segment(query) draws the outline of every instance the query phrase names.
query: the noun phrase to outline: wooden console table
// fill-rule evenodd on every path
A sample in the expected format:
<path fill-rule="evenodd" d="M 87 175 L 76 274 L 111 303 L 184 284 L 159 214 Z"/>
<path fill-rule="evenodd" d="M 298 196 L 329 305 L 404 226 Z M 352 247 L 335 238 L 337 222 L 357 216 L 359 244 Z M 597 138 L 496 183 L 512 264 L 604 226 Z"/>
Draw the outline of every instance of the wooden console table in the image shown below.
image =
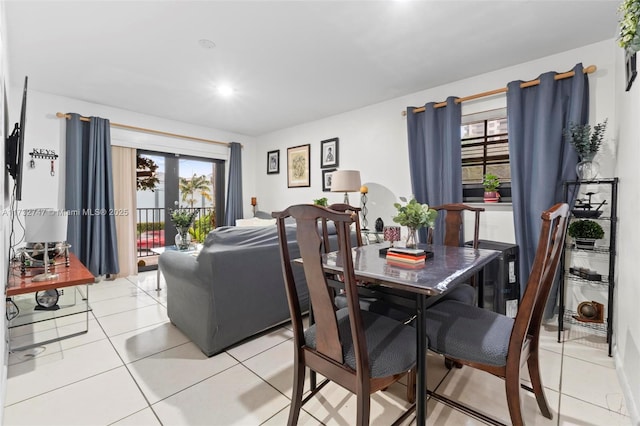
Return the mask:
<path fill-rule="evenodd" d="M 62 339 L 76 336 L 88 332 L 89 308 L 89 294 L 88 285 L 95 282 L 95 278 L 92 274 L 78 259 L 74 254 L 69 253 L 69 268 L 64 265 L 56 265 L 52 272 L 59 274 L 58 278 L 53 280 L 37 282 L 32 281 L 33 277 L 39 273 L 43 272 L 43 268 L 31 268 L 27 270 L 25 275 L 21 275 L 20 268 L 17 264 L 11 266 L 6 293 L 6 298 L 13 298 L 21 295 L 53 289 L 59 289 L 78 286 L 84 284 L 86 289 L 84 297 L 84 306 L 79 308 L 74 302 L 74 307 L 62 307 L 57 310 L 24 310 L 24 304 L 17 316 L 10 321 L 9 329 L 26 326 L 35 323 L 82 313 L 86 314 L 84 330 L 26 345 L 16 348 L 9 347 L 11 351 L 23 350 L 51 343 Z M 35 309 L 35 297 L 33 303 Z"/>

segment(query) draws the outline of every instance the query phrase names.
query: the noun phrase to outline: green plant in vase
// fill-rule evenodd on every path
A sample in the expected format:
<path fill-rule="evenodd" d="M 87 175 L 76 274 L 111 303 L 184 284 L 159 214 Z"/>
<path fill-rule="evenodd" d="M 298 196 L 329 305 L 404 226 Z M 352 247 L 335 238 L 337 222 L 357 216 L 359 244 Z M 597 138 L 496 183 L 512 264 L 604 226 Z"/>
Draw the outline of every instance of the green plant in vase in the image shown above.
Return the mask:
<path fill-rule="evenodd" d="M 604 231 L 600 224 L 592 220 L 584 219 L 586 220 L 578 220 L 571 223 L 568 228 L 568 235 L 576 241 L 576 248 L 593 250 L 596 239 L 600 239 L 604 237 Z"/>
<path fill-rule="evenodd" d="M 428 204 L 419 204 L 416 199 L 412 198 L 406 205 L 402 205 L 399 203 L 394 203 L 394 206 L 397 210 L 397 215 L 392 218 L 393 221 L 403 226 L 408 226 L 408 234 L 406 243 L 407 247 L 415 247 L 417 243 L 417 231 L 423 227 L 434 227 L 438 213 L 436 210 L 429 208 Z M 405 201 L 402 197 L 401 200 Z"/>
<path fill-rule="evenodd" d="M 198 213 L 198 210 L 184 209 L 176 209 L 171 211 L 171 219 L 178 233 L 177 233 L 175 241 L 177 248 L 181 250 L 185 250 L 189 248 L 191 243 L 191 236 L 188 229 L 193 225 L 195 219 Z"/>
<path fill-rule="evenodd" d="M 608 119 L 605 119 L 602 123 L 598 123 L 592 127 L 588 124 L 581 124 L 569 123 L 568 128 L 564 130 L 564 135 L 569 142 L 575 149 L 580 159 L 576 167 L 576 172 L 579 179 L 584 180 L 591 180 L 596 178 L 599 170 L 599 164 L 593 160 L 601 146 L 606 128 Z"/>

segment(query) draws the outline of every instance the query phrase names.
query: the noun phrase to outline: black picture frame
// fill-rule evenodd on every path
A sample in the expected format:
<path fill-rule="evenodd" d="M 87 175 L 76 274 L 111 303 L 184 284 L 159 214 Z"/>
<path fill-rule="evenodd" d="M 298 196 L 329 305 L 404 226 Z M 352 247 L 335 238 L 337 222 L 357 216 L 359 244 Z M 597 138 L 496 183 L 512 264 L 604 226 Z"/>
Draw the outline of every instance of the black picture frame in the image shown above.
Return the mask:
<path fill-rule="evenodd" d="M 626 61 L 626 68 L 625 66 L 626 74 L 626 87 L 625 91 L 629 91 L 637 75 L 636 58 L 636 54 L 635 52 L 631 54 L 628 51 L 625 55 Z"/>
<path fill-rule="evenodd" d="M 280 162 L 279 158 L 280 150 L 275 150 L 267 152 L 267 174 L 279 174 L 280 170 Z"/>
<path fill-rule="evenodd" d="M 310 187 L 310 144 L 293 147 L 287 149 L 287 178 L 288 188 L 303 187 Z"/>
<path fill-rule="evenodd" d="M 330 192 L 331 190 L 331 179 L 332 173 L 336 171 L 336 167 L 331 169 L 326 169 L 322 170 L 322 191 L 325 192 Z"/>
<path fill-rule="evenodd" d="M 335 167 L 339 167 L 339 138 L 334 138 L 321 141 L 321 168 Z"/>

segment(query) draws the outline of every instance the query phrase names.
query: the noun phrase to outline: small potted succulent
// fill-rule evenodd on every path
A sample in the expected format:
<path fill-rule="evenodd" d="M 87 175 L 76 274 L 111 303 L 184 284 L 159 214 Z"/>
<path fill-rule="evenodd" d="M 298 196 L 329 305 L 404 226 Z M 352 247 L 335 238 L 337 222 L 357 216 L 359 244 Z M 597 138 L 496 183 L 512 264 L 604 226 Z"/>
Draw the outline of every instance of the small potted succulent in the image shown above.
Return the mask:
<path fill-rule="evenodd" d="M 568 234 L 575 240 L 577 249 L 594 250 L 595 239 L 600 239 L 604 237 L 604 231 L 600 224 L 592 220 L 578 220 L 571 223 L 568 228 Z"/>
<path fill-rule="evenodd" d="M 484 196 L 484 202 L 489 203 L 498 203 L 500 196 L 497 190 L 500 184 L 499 179 L 497 175 L 490 173 L 486 173 L 483 178 Z"/>
<path fill-rule="evenodd" d="M 417 230 L 423 227 L 434 227 L 438 213 L 436 210 L 429 208 L 428 204 L 419 204 L 416 199 L 413 198 L 404 206 L 399 203 L 394 203 L 394 206 L 397 210 L 397 215 L 391 219 L 395 222 L 408 227 L 408 234 L 406 244 L 407 247 L 415 247 L 417 244 Z M 401 197 L 402 202 L 406 200 Z"/>

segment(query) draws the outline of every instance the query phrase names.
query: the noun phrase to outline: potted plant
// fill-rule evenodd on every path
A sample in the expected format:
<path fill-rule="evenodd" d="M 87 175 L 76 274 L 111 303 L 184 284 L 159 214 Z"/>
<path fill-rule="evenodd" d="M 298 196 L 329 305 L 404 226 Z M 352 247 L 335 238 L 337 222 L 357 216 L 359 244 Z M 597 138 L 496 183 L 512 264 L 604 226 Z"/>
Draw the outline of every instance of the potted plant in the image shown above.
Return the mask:
<path fill-rule="evenodd" d="M 321 197 L 323 198 L 315 199 L 313 200 L 315 205 L 326 207 L 328 206 L 328 199 L 325 197 Z"/>
<path fill-rule="evenodd" d="M 490 173 L 486 173 L 483 178 L 484 196 L 484 202 L 491 203 L 495 203 L 499 201 L 500 196 L 497 190 L 500 184 L 499 179 L 497 175 Z"/>
<path fill-rule="evenodd" d="M 568 234 L 575 240 L 577 249 L 593 250 L 596 239 L 600 239 L 604 237 L 604 230 L 598 223 L 592 220 L 578 220 L 570 223 L 568 230 Z"/>
<path fill-rule="evenodd" d="M 191 236 L 188 229 L 192 226 L 196 216 L 198 214 L 198 210 L 194 209 L 176 209 L 171 211 L 171 219 L 178 233 L 175 238 L 175 243 L 178 249 L 183 250 L 189 249 L 191 242 Z"/>
<path fill-rule="evenodd" d="M 640 35 L 638 32 L 638 27 L 640 23 L 640 0 L 624 0 L 619 7 L 620 14 L 618 44 L 630 54 L 640 51 Z"/>
<path fill-rule="evenodd" d="M 394 206 L 397 210 L 397 215 L 391 219 L 395 222 L 408 227 L 408 234 L 406 244 L 407 247 L 415 247 L 417 243 L 417 230 L 423 227 L 433 227 L 438 214 L 436 210 L 429 208 L 428 204 L 421 204 L 417 202 L 415 198 L 413 198 L 404 206 L 399 203 L 394 203 Z M 402 202 L 406 200 L 401 197 Z"/>
<path fill-rule="evenodd" d="M 595 178 L 599 170 L 599 164 L 593 160 L 602 143 L 608 120 L 606 118 L 604 121 L 593 126 L 593 130 L 589 124 L 580 125 L 582 124 L 569 123 L 568 128 L 564 130 L 565 136 L 571 145 L 573 145 L 580 159 L 576 167 L 576 172 L 579 179 L 590 180 Z"/>

